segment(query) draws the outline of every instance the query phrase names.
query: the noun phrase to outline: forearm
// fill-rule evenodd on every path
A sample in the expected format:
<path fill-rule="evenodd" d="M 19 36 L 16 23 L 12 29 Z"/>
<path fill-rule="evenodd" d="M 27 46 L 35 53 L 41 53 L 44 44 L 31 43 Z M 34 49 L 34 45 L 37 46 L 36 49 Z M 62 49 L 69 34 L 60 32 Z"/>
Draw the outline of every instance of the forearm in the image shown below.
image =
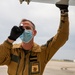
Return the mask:
<path fill-rule="evenodd" d="M 56 35 L 55 35 L 53 40 L 55 41 L 54 47 L 57 47 L 58 50 L 62 45 L 64 45 L 67 40 L 68 40 L 69 34 L 69 21 L 68 14 L 63 14 L 65 15 L 61 15 L 60 18 L 60 23 L 58 31 Z"/>
<path fill-rule="evenodd" d="M 66 14 L 61 14 L 60 21 L 60 25 L 58 31 L 58 33 L 64 33 L 69 34 L 69 20 L 68 13 L 64 13 Z"/>

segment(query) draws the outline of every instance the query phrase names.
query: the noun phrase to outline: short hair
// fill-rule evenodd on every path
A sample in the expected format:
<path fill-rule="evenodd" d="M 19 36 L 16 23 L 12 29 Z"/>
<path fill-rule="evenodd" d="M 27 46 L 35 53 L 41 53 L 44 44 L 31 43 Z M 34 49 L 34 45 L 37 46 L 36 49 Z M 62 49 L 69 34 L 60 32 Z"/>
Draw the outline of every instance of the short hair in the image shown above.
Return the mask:
<path fill-rule="evenodd" d="M 20 23 L 20 26 L 22 22 L 29 21 L 33 26 L 34 31 L 35 29 L 35 24 L 31 21 L 27 19 L 22 19 Z"/>

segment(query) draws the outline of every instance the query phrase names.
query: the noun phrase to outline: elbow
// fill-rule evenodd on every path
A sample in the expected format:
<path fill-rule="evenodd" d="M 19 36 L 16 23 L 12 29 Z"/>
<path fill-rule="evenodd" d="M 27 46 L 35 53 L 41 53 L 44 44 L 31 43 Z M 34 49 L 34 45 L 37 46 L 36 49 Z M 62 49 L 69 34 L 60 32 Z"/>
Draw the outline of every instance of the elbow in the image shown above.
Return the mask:
<path fill-rule="evenodd" d="M 65 37 L 66 42 L 69 38 L 69 33 L 64 35 Z"/>
<path fill-rule="evenodd" d="M 63 35 L 63 39 L 62 37 L 63 43 L 66 43 L 67 42 L 69 38 L 69 34 L 67 34 Z"/>

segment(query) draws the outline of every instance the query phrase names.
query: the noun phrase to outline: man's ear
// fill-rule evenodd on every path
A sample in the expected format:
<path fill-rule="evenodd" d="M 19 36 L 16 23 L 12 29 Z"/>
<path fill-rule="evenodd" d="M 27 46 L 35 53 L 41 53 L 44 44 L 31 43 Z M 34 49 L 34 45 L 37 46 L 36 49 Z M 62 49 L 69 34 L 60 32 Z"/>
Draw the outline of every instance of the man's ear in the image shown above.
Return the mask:
<path fill-rule="evenodd" d="M 34 36 L 36 36 L 37 32 L 38 31 L 34 30 Z"/>

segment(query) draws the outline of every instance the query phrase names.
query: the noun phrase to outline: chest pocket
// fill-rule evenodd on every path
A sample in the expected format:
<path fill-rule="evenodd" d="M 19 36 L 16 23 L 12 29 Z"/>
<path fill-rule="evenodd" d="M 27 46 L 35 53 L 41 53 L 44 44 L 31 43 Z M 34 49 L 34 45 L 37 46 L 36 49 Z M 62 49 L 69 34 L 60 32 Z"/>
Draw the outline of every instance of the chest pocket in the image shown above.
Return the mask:
<path fill-rule="evenodd" d="M 11 54 L 11 61 L 8 67 L 8 71 L 9 75 L 17 75 L 19 65 L 20 61 L 20 57 L 15 55 Z"/>
<path fill-rule="evenodd" d="M 30 54 L 29 59 L 29 75 L 40 75 L 40 64 L 37 57 L 37 54 Z"/>

